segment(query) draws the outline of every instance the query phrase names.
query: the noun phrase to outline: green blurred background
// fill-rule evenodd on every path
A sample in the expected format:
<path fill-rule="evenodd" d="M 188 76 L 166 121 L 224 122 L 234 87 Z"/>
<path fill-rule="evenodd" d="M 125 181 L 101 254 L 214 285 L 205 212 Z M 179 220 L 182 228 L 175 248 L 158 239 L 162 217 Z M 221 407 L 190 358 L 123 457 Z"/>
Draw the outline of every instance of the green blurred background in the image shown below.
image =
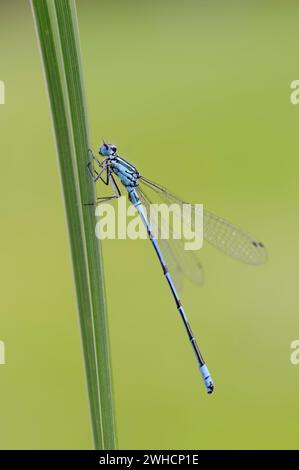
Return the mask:
<path fill-rule="evenodd" d="M 103 137 L 118 144 L 119 150 L 147 176 L 173 189 L 190 201 L 199 202 L 256 234 L 268 247 L 268 265 L 259 268 L 243 265 L 205 245 L 200 256 L 205 268 L 205 287 L 198 289 L 189 286 L 182 297 L 217 386 L 214 395 L 206 397 L 191 349 L 148 241 L 108 241 L 103 243 L 109 313 L 119 447 L 135 449 L 298 448 L 298 404 L 299 366 L 290 365 L 290 342 L 299 337 L 298 306 L 298 150 L 298 126 L 299 108 L 290 104 L 290 81 L 299 78 L 297 54 L 299 5 L 292 1 L 246 2 L 153 1 L 79 0 L 77 4 L 92 141 L 95 149 Z M 29 2 L 24 0 L 0 1 L 0 78 L 6 84 L 6 104 L 0 107 L 0 154 L 1 256 L 0 339 L 6 343 L 6 365 L 0 365 L 0 445 L 1 449 L 27 448 L 88 448 L 92 446 L 79 332 L 60 182 L 47 97 Z"/>

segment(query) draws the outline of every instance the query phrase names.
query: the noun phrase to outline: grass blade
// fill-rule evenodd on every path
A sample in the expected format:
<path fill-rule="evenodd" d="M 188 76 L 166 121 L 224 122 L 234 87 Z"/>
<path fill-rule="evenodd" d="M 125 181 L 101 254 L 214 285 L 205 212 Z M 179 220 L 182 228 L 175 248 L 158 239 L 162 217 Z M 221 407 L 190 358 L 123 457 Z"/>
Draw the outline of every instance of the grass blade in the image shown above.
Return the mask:
<path fill-rule="evenodd" d="M 79 38 L 75 5 L 74 0 L 31 0 L 43 62 L 54 126 L 64 198 L 73 266 L 87 383 L 94 442 L 96 449 L 114 449 L 116 445 L 115 424 L 114 420 L 108 327 L 105 299 L 104 279 L 101 250 L 94 231 L 96 222 L 93 207 L 82 205 L 94 200 L 94 189 L 86 169 L 89 143 L 84 90 L 80 57 Z"/>

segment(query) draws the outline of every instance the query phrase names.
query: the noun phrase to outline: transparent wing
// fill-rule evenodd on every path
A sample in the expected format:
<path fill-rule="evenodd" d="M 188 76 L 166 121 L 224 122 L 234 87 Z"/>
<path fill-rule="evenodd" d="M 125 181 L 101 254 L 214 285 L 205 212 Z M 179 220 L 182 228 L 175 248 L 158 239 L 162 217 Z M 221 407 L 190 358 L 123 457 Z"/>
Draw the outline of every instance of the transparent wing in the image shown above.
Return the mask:
<path fill-rule="evenodd" d="M 193 251 L 188 251 L 184 250 L 184 238 L 174 238 L 174 226 L 160 216 L 162 215 L 156 212 L 152 204 L 157 202 L 148 193 L 147 189 L 140 185 L 136 188 L 140 199 L 147 213 L 151 228 L 158 240 L 159 245 L 162 251 L 167 267 L 173 278 L 178 290 L 181 290 L 183 286 L 184 276 L 197 285 L 201 285 L 203 282 L 203 269 L 197 257 Z M 162 238 L 162 233 L 165 228 L 167 228 L 169 232 L 169 238 Z"/>
<path fill-rule="evenodd" d="M 256 265 L 263 264 L 267 258 L 266 250 L 263 244 L 250 234 L 234 225 L 224 219 L 219 217 L 208 211 L 204 210 L 203 215 L 203 237 L 211 244 L 228 255 L 245 263 Z M 139 180 L 147 187 L 150 188 L 158 194 L 163 202 L 170 204 L 174 202 L 181 205 L 186 203 L 173 193 L 162 186 L 143 177 Z M 193 210 L 197 209 L 193 205 Z"/>

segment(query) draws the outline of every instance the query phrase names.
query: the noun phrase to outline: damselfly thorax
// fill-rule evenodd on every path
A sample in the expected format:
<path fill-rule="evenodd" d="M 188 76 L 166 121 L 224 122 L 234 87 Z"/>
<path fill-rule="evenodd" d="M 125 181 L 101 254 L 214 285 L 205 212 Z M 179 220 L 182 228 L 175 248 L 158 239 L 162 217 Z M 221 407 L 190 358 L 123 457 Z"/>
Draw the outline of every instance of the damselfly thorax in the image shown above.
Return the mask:
<path fill-rule="evenodd" d="M 108 163 L 110 167 L 112 172 L 118 177 L 121 182 L 126 188 L 131 187 L 137 187 L 140 177 L 140 175 L 136 168 L 126 160 L 119 156 L 114 156 L 109 158 L 109 163 Z"/>

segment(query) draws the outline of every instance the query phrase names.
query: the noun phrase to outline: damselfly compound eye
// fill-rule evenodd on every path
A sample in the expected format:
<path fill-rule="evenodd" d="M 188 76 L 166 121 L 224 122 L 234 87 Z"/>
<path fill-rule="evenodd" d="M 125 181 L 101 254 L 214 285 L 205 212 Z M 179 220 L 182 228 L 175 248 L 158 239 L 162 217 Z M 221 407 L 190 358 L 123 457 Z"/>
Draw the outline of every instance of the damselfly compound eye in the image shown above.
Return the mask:
<path fill-rule="evenodd" d="M 99 154 L 106 157 L 109 156 L 109 146 L 107 144 L 103 143 L 100 147 L 99 150 Z"/>

